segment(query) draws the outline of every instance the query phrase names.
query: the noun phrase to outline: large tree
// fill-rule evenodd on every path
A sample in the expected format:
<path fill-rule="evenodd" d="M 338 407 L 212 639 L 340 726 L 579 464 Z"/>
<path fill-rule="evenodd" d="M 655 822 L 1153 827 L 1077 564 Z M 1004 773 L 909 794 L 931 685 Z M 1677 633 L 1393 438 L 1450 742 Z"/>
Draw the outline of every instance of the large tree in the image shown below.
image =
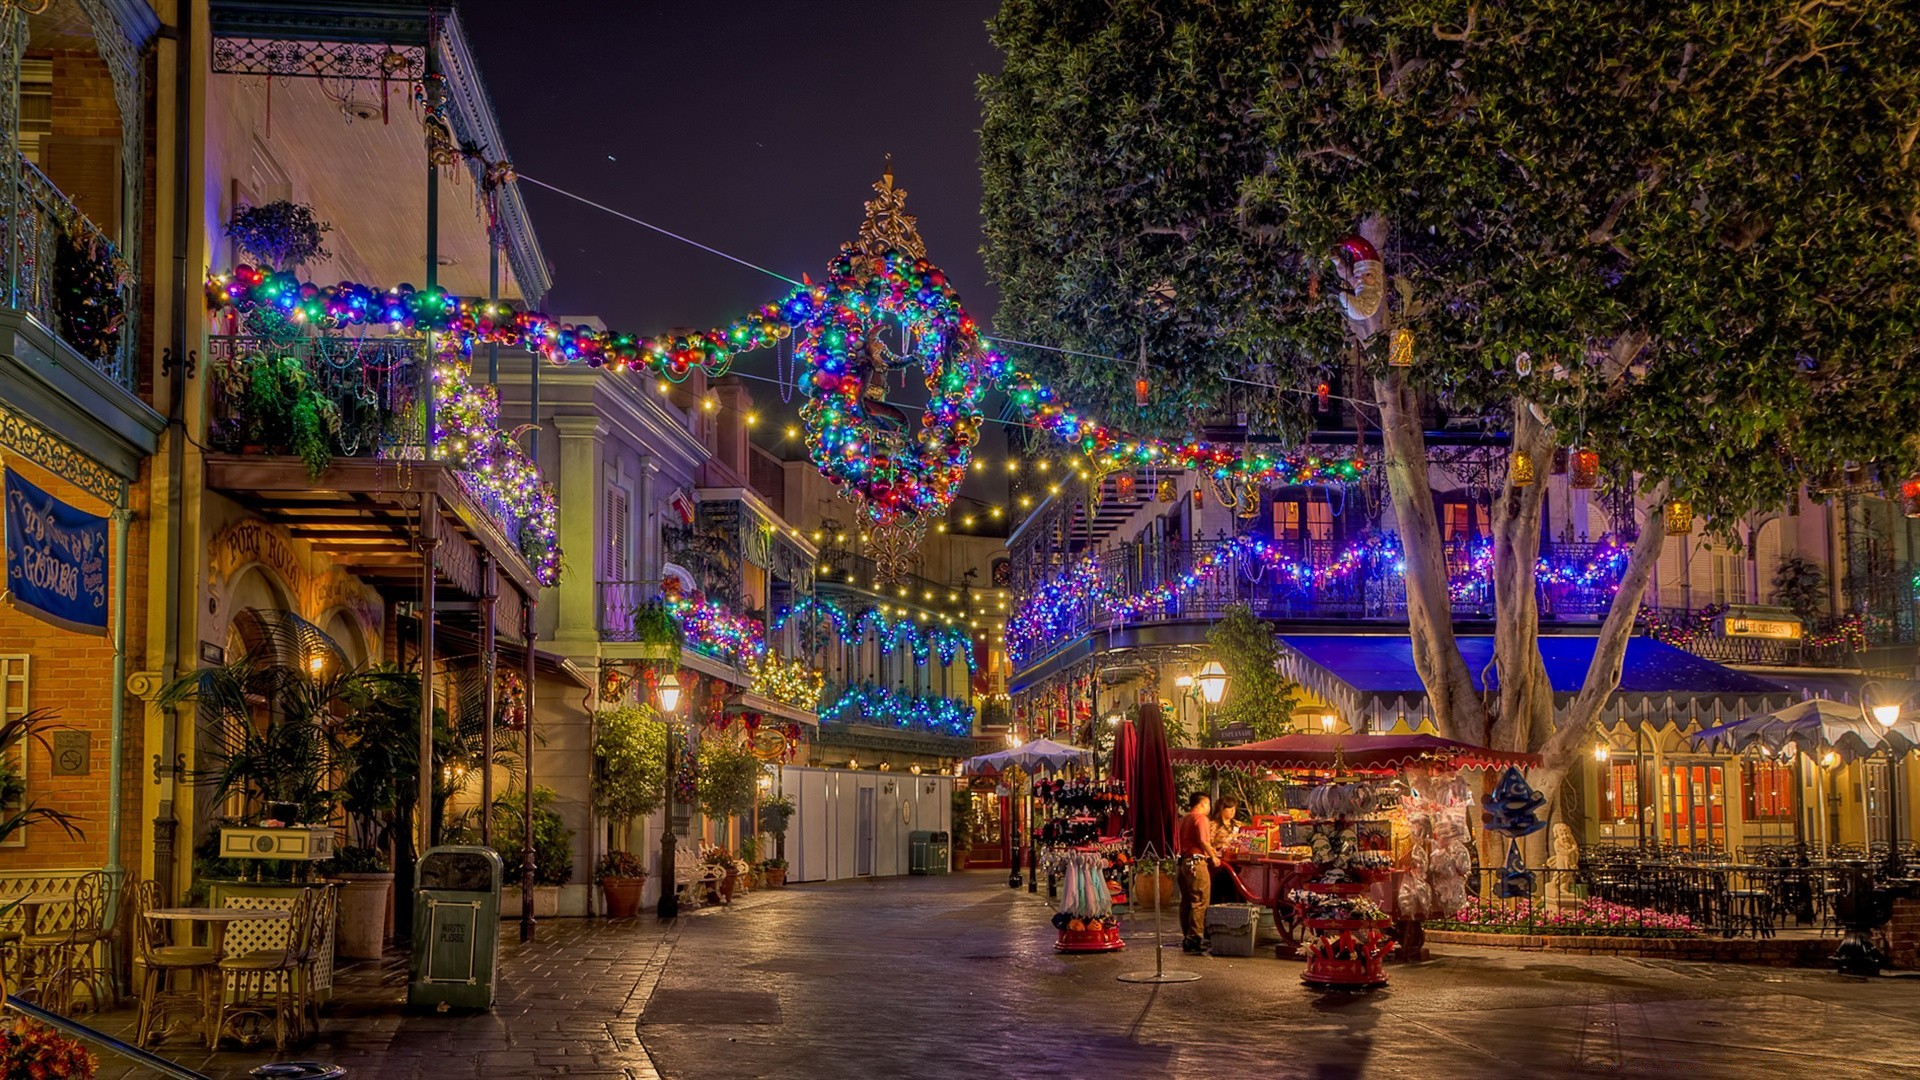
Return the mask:
<path fill-rule="evenodd" d="M 1195 429 L 1245 381 L 1277 386 L 1250 409 L 1256 436 L 1298 437 L 1310 386 L 1333 376 L 1371 399 L 1407 566 L 1409 620 L 1417 664 L 1442 731 L 1505 748 L 1545 748 L 1550 793 L 1611 693 L 1664 535 L 1663 504 L 1687 499 L 1721 532 L 1850 462 L 1893 482 L 1913 470 L 1920 389 L 1920 145 L 1920 10 L 1895 0 L 1697 5 L 1549 0 L 1530 5 L 1244 0 L 1007 0 L 991 28 L 1007 67 L 983 83 L 986 258 L 1003 291 L 999 327 L 1007 336 L 1124 358 L 1144 343 L 1164 392 L 1145 410 L 1132 405 L 1129 365 L 1052 352 L 1018 358 L 1115 424 L 1174 435 Z M 1642 527 L 1579 694 L 1557 712 L 1537 645 L 1536 572 L 1544 485 L 1503 486 L 1493 501 L 1497 694 L 1478 695 L 1456 645 L 1419 403 L 1444 392 L 1456 409 L 1478 410 L 1540 464 L 1557 445 L 1590 447 L 1638 493 Z M 1337 245 L 1358 233 L 1384 255 L 1387 300 L 1365 321 L 1343 311 Z M 1413 335 L 1415 367 L 1387 364 L 1395 332 Z"/>

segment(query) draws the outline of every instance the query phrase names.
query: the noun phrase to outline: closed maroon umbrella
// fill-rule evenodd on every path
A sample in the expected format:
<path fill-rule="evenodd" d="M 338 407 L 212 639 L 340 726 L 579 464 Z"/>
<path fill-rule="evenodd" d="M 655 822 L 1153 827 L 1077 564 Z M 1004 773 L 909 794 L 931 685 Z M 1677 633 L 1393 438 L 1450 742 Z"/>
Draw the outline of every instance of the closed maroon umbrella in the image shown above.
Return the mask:
<path fill-rule="evenodd" d="M 1160 856 L 1172 855 L 1173 827 L 1177 812 L 1173 772 L 1164 720 L 1158 703 L 1146 702 L 1139 707 L 1138 762 L 1132 787 L 1130 805 L 1133 829 L 1133 852 L 1137 858 L 1150 848 Z"/>
<path fill-rule="evenodd" d="M 1120 829 L 1133 830 L 1135 816 L 1133 795 L 1136 785 L 1138 749 L 1137 729 L 1132 721 L 1124 721 L 1116 729 L 1110 759 L 1110 778 L 1119 785 L 1127 800 L 1125 810 L 1117 824 Z"/>

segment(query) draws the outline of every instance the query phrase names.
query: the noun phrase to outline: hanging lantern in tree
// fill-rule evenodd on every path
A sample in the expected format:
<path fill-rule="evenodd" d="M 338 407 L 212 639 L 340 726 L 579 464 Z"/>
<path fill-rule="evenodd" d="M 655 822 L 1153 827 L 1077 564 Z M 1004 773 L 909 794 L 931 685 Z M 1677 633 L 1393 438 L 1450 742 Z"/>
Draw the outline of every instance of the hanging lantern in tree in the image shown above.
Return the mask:
<path fill-rule="evenodd" d="M 1590 448 L 1582 447 L 1572 450 L 1569 457 L 1569 485 L 1575 489 L 1594 489 L 1598 484 L 1599 458 L 1598 452 Z"/>
<path fill-rule="evenodd" d="M 1158 480 L 1156 495 L 1159 502 L 1170 503 L 1176 500 L 1178 496 L 1176 482 L 1173 477 L 1163 477 Z"/>
<path fill-rule="evenodd" d="M 1410 330 L 1400 326 L 1392 332 L 1388 361 L 1389 367 L 1408 368 L 1414 365 L 1413 336 Z"/>
<path fill-rule="evenodd" d="M 1510 463 L 1510 482 L 1516 487 L 1526 487 L 1535 484 L 1535 467 L 1530 455 L 1524 451 L 1517 450 L 1512 453 Z"/>
<path fill-rule="evenodd" d="M 1904 513 L 1907 518 L 1920 518 L 1920 476 L 1906 480 L 1901 486 L 1901 493 Z M 1797 508 L 1797 491 L 1796 493 L 1796 510 Z"/>
<path fill-rule="evenodd" d="M 1118 501 L 1122 503 L 1132 503 L 1136 501 L 1136 476 L 1131 472 L 1122 472 L 1116 478 L 1116 490 Z"/>
<path fill-rule="evenodd" d="M 1317 412 L 1325 413 L 1329 410 L 1331 393 L 1330 385 L 1325 382 L 1320 382 L 1316 389 Z"/>
<path fill-rule="evenodd" d="M 1143 374 L 1136 378 L 1134 385 L 1137 406 L 1143 408 L 1147 406 L 1151 387 L 1148 379 Z"/>
<path fill-rule="evenodd" d="M 1670 500 L 1665 506 L 1666 532 L 1670 535 L 1688 535 L 1692 532 L 1694 515 L 1690 502 L 1683 500 Z"/>

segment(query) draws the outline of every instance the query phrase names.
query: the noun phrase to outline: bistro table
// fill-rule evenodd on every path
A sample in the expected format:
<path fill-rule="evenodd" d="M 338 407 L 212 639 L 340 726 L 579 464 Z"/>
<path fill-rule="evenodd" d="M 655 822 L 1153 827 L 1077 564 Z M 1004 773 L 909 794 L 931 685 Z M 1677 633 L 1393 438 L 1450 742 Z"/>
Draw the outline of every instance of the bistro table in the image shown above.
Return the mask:
<path fill-rule="evenodd" d="M 228 926 L 233 922 L 253 920 L 282 921 L 291 919 L 292 913 L 288 909 L 216 907 L 154 908 L 146 912 L 147 917 L 154 919 L 206 924 L 208 928 L 208 944 L 217 958 L 224 955 L 224 940 Z"/>

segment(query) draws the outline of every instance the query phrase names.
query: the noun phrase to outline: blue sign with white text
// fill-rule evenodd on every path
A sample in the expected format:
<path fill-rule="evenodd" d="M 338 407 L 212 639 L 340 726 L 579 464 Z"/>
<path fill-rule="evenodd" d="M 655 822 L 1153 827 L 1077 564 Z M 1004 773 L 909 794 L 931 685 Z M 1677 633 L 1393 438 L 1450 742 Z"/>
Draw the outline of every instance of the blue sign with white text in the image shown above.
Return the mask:
<path fill-rule="evenodd" d="M 13 606 L 46 621 L 76 632 L 105 635 L 107 626 L 107 519 L 68 506 L 7 468 L 4 481 L 7 588 Z"/>

